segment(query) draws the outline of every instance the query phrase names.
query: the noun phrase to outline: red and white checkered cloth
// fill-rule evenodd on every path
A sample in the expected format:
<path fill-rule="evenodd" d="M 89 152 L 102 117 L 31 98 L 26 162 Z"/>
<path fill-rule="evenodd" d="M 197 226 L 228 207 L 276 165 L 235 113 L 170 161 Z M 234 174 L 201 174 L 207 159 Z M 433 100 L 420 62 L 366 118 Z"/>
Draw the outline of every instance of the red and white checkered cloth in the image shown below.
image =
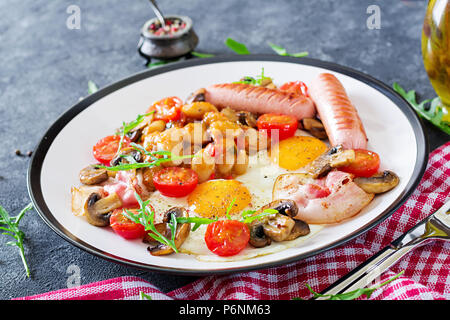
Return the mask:
<path fill-rule="evenodd" d="M 222 276 L 208 276 L 169 293 L 163 293 L 151 284 L 137 277 L 121 277 L 68 289 L 64 289 L 19 299 L 93 299 L 107 300 L 116 299 L 139 299 L 140 292 L 150 295 L 153 300 L 164 299 L 207 300 L 273 300 L 298 298 L 309 299 L 312 295 L 304 284 L 308 283 L 317 293 L 323 290 L 383 248 L 437 209 L 450 199 L 450 142 L 435 150 L 431 155 L 426 172 L 418 188 L 402 207 L 390 217 L 366 233 L 339 247 L 301 261 L 284 266 L 257 271 Z M 393 267 L 379 278 L 377 283 L 381 283 L 391 278 L 403 270 L 405 271 L 399 278 L 375 291 L 369 299 L 378 300 L 450 300 L 450 242 L 435 241 L 431 243 L 415 249 L 414 253 L 404 257 Z"/>

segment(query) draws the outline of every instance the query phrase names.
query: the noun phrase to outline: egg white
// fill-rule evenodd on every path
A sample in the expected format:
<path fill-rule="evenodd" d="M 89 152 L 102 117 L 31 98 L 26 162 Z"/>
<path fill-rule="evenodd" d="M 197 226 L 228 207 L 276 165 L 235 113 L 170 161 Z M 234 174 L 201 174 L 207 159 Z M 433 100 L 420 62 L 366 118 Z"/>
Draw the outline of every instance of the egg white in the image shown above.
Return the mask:
<path fill-rule="evenodd" d="M 248 207 L 244 209 L 256 210 L 272 201 L 272 191 L 275 181 L 279 175 L 292 172 L 282 168 L 272 162 L 269 157 L 267 150 L 262 150 L 249 156 L 249 165 L 246 173 L 236 177 L 235 180 L 240 181 L 249 190 L 252 200 Z M 310 225 L 311 232 L 306 236 L 301 237 L 291 241 L 274 242 L 270 245 L 263 248 L 254 248 L 249 245 L 242 251 L 236 255 L 228 257 L 221 257 L 213 253 L 208 249 L 204 240 L 207 225 L 202 225 L 195 231 L 191 231 L 188 237 L 179 249 L 181 253 L 195 255 L 196 259 L 206 262 L 235 261 L 249 259 L 282 251 L 288 248 L 296 246 L 312 237 L 324 227 L 317 225 Z M 188 204 L 187 197 L 177 198 L 166 197 L 155 191 L 150 197 L 150 202 L 155 210 L 155 223 L 160 222 L 164 213 L 172 207 L 183 207 L 189 210 L 190 216 L 195 216 L 202 217 L 199 213 L 195 212 L 195 207 Z M 310 135 L 299 129 L 295 135 Z M 231 218 L 240 219 L 240 214 L 236 214 Z"/>

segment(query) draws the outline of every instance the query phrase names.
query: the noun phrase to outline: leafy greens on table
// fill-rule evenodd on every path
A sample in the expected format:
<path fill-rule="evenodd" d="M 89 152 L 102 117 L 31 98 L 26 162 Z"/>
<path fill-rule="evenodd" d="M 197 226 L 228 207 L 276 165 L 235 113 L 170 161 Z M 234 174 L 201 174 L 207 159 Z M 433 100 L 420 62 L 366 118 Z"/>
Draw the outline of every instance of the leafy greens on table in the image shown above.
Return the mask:
<path fill-rule="evenodd" d="M 439 97 L 434 98 L 425 100 L 420 103 L 417 102 L 416 95 L 416 91 L 412 90 L 408 91 L 408 92 L 397 83 L 395 81 L 392 88 L 403 97 L 407 101 L 419 115 L 421 117 L 427 120 L 432 123 L 436 127 L 450 135 L 450 123 L 443 120 L 444 113 L 442 105 Z"/>
<path fill-rule="evenodd" d="M 30 270 L 27 262 L 25 256 L 23 243 L 25 236 L 24 232 L 19 229 L 19 224 L 25 213 L 33 208 L 33 206 L 30 202 L 24 209 L 23 208 L 17 216 L 11 217 L 5 209 L 0 205 L 0 228 L 3 232 L 2 235 L 7 235 L 15 239 L 6 243 L 6 244 L 12 246 L 16 246 L 19 250 L 20 255 L 25 268 L 26 273 L 27 277 L 30 277 Z"/>

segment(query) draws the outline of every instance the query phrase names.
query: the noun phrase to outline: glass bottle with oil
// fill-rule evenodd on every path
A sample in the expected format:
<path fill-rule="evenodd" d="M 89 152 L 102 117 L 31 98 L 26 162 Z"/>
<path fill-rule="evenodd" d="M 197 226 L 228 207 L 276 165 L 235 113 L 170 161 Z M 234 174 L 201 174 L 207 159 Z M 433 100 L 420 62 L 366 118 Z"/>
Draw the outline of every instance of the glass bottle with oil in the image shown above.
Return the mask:
<path fill-rule="evenodd" d="M 423 27 L 422 40 L 422 53 L 425 67 L 432 85 L 443 104 L 443 111 L 444 113 L 443 120 L 450 123 L 450 0 L 429 0 Z"/>

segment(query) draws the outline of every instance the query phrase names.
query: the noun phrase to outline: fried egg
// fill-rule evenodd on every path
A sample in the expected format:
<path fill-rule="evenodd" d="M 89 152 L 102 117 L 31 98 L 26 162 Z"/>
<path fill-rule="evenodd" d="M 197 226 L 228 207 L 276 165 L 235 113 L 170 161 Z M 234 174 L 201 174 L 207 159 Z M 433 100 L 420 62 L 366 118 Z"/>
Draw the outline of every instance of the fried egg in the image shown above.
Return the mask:
<path fill-rule="evenodd" d="M 327 145 L 320 140 L 313 137 L 305 136 L 296 136 L 280 141 L 278 145 L 271 149 L 270 156 L 271 161 L 280 167 L 289 170 L 298 170 L 311 162 L 327 150 Z"/>
<path fill-rule="evenodd" d="M 190 216 L 225 219 L 227 209 L 233 219 L 240 219 L 243 210 L 256 210 L 272 201 L 272 190 L 276 179 L 279 175 L 292 172 L 292 168 L 298 169 L 299 164 L 306 165 L 308 160 L 312 161 L 326 149 L 326 145 L 318 139 L 310 137 L 304 137 L 304 132 L 298 132 L 296 136 L 282 141 L 277 152 L 278 159 L 289 159 L 288 164 L 284 161 L 274 161 L 273 155 L 265 149 L 249 156 L 249 166 L 245 173 L 229 180 L 221 179 L 212 180 L 199 184 L 193 192 L 184 198 L 172 198 L 161 195 L 157 190 L 149 198 L 156 213 L 154 222 L 160 222 L 164 213 L 173 206 L 188 208 Z M 195 231 L 191 231 L 188 237 L 180 248 L 181 253 L 194 255 L 198 260 L 211 262 L 244 260 L 281 251 L 290 247 L 295 246 L 308 239 L 318 232 L 323 227 L 316 225 L 310 225 L 311 233 L 292 241 L 274 242 L 270 245 L 263 248 L 254 248 L 249 245 L 237 255 L 226 257 L 217 256 L 208 249 L 204 240 L 207 225 L 202 225 Z M 293 152 L 293 149 L 299 149 L 299 152 Z"/>

